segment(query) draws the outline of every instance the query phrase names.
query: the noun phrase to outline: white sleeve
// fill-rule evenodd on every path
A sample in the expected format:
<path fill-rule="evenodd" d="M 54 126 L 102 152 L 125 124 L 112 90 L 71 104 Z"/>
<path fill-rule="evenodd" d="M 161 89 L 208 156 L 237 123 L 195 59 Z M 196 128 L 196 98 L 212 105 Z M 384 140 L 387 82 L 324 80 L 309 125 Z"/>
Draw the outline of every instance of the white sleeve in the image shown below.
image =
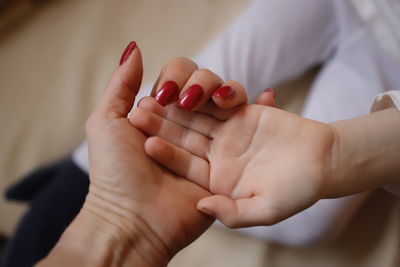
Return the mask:
<path fill-rule="evenodd" d="M 392 90 L 394 91 L 390 91 L 377 95 L 379 96 L 376 96 L 375 100 L 371 108 L 371 112 L 375 112 L 384 109 L 388 108 L 393 107 L 397 108 L 400 112 L 400 90 Z"/>
<path fill-rule="evenodd" d="M 375 112 L 384 109 L 388 108 L 393 107 L 397 108 L 400 112 L 400 90 L 393 90 L 376 96 L 375 100 L 371 108 L 371 112 Z M 400 183 L 395 183 L 393 184 L 385 185 L 384 188 L 389 192 L 396 195 L 400 196 Z"/>

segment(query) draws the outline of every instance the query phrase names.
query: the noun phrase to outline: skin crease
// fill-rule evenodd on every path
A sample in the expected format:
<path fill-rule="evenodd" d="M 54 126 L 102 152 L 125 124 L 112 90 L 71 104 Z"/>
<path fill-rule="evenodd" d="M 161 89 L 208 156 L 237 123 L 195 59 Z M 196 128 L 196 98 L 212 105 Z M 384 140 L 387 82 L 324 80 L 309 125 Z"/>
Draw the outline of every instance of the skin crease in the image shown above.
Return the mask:
<path fill-rule="evenodd" d="M 90 192 L 103 201 L 114 203 L 122 216 L 131 217 L 141 217 L 148 225 L 168 250 L 171 256 L 189 243 L 193 241 L 193 237 L 198 235 L 210 225 L 210 218 L 201 214 L 194 208 L 198 199 L 209 195 L 209 193 L 200 187 L 188 181 L 161 168 L 146 155 L 143 148 L 146 137 L 129 123 L 127 119 L 122 118 L 108 124 L 91 128 L 98 132 L 94 138 L 89 139 L 90 155 L 90 163 L 94 170 L 90 175 L 91 179 Z M 161 219 L 164 224 L 158 224 Z M 109 154 L 115 155 L 110 159 Z M 165 214 L 165 210 L 170 211 Z"/>
<path fill-rule="evenodd" d="M 133 112 L 141 113 L 130 122 L 150 136 L 155 135 L 160 137 L 153 137 L 146 141 L 146 151 L 155 160 L 175 172 L 201 185 L 215 195 L 201 200 L 197 205 L 200 210 L 215 217 L 229 227 L 237 227 L 259 225 L 270 225 L 280 221 L 314 204 L 320 197 L 325 181 L 322 177 L 327 177 L 323 171 L 330 168 L 330 156 L 334 142 L 335 132 L 329 125 L 306 119 L 278 109 L 256 105 L 247 105 L 241 108 L 226 121 L 222 122 L 210 118 L 206 119 L 204 114 L 196 113 L 189 114 L 170 105 L 162 109 L 154 100 L 149 98 L 141 101 L 140 108 Z M 196 122 L 198 128 L 210 129 L 201 140 L 203 145 L 197 146 L 190 144 L 199 143 L 195 138 L 200 138 L 198 132 L 192 131 L 177 124 L 173 127 L 180 127 L 188 132 L 180 136 L 167 134 L 174 131 L 172 124 L 167 122 L 163 117 L 171 121 L 178 120 L 186 127 L 190 128 L 190 123 Z M 176 169 L 174 154 L 179 153 L 178 145 L 190 151 L 185 157 L 192 157 L 187 168 Z M 287 146 L 288 142 L 301 145 L 291 145 Z M 297 164 L 300 157 L 302 164 Z M 186 116 L 186 122 L 181 121 Z M 191 168 L 197 170 L 191 173 Z"/>

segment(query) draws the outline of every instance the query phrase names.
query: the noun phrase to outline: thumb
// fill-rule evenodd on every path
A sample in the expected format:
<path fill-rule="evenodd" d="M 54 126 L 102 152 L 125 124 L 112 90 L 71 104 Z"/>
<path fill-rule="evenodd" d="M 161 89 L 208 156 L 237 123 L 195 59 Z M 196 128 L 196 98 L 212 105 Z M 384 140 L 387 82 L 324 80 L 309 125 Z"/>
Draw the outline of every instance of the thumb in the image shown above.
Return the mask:
<path fill-rule="evenodd" d="M 266 225 L 271 225 L 278 222 L 280 220 L 278 216 L 277 210 L 270 207 L 265 200 L 258 196 L 255 196 L 251 198 L 234 199 L 221 195 L 213 195 L 200 200 L 197 205 L 197 209 L 204 213 L 214 217 L 225 225 L 230 228 L 235 228 L 255 226 Z"/>
<path fill-rule="evenodd" d="M 136 42 L 130 42 L 130 43 L 125 50 L 120 60 L 120 66 L 111 77 L 106 88 L 97 110 L 103 118 L 115 118 L 126 117 L 132 108 L 134 103 L 135 98 L 140 88 L 143 75 L 143 69 L 142 58 L 140 50 L 137 46 Z"/>

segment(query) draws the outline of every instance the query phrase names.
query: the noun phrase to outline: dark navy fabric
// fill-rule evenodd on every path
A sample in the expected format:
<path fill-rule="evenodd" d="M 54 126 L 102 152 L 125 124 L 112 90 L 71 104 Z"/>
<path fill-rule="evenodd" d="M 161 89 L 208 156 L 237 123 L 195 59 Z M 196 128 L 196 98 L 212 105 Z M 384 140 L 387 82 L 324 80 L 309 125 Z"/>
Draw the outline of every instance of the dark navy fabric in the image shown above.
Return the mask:
<path fill-rule="evenodd" d="M 59 238 L 65 229 L 75 217 L 81 208 L 87 194 L 89 185 L 88 175 L 81 170 L 69 157 L 57 163 L 40 169 L 30 174 L 17 184 L 11 187 L 6 193 L 6 198 L 11 200 L 24 201 L 30 201 L 29 209 L 21 220 L 14 234 L 9 241 L 4 253 L 1 266 L 12 267 L 19 267 L 32 266 L 48 254 Z"/>

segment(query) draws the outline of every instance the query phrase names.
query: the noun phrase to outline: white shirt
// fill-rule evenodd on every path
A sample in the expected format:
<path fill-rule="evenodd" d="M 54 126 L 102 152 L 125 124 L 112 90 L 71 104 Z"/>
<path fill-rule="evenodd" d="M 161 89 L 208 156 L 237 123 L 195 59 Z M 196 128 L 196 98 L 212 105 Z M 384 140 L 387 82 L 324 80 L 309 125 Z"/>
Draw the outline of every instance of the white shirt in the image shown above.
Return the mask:
<path fill-rule="evenodd" d="M 353 4 L 359 15 L 366 23 L 383 47 L 385 49 L 395 58 L 400 61 L 400 0 L 352 0 Z"/>
<path fill-rule="evenodd" d="M 371 112 L 373 112 L 388 108 L 393 107 L 397 108 L 400 112 L 400 90 L 393 90 L 376 96 L 375 100 L 371 108 Z M 391 193 L 400 196 L 400 183 L 394 183 L 396 184 L 392 184 L 384 186 L 385 189 Z M 400 124 L 399 122 L 399 126 L 400 128 Z"/>

